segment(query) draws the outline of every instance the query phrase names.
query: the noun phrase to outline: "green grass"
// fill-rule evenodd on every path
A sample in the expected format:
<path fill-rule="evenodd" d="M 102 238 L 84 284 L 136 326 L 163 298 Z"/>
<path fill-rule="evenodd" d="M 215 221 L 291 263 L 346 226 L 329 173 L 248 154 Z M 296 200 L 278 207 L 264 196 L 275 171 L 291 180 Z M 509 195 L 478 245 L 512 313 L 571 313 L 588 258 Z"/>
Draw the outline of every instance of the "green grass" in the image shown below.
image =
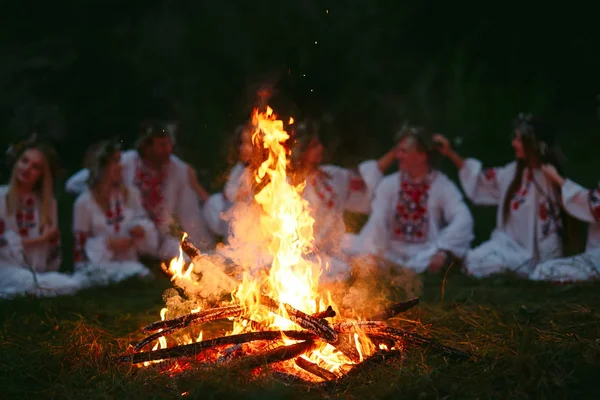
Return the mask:
<path fill-rule="evenodd" d="M 453 361 L 415 349 L 409 349 L 405 360 L 364 371 L 346 382 L 328 389 L 283 383 L 271 377 L 253 378 L 225 370 L 213 371 L 192 370 L 172 378 L 153 370 L 113 364 L 110 357 L 126 350 L 129 345 L 142 337 L 140 327 L 156 319 L 163 305 L 162 292 L 172 285 L 163 277 L 151 282 L 129 281 L 113 287 L 85 291 L 75 296 L 41 300 L 26 298 L 0 302 L 0 392 L 5 399 L 48 398 L 123 399 L 132 398 L 178 398 L 182 392 L 189 392 L 188 398 L 397 398 L 401 396 L 409 398 L 596 398 L 600 393 L 597 383 L 600 361 L 600 301 L 598 284 L 572 285 L 538 284 L 503 275 L 479 281 L 451 272 L 443 285 L 442 277 L 425 276 L 422 304 L 407 315 L 422 322 L 417 331 L 430 334 L 449 344 L 473 352 L 475 359 L 467 362 Z M 408 329 L 413 325 L 392 320 Z"/>

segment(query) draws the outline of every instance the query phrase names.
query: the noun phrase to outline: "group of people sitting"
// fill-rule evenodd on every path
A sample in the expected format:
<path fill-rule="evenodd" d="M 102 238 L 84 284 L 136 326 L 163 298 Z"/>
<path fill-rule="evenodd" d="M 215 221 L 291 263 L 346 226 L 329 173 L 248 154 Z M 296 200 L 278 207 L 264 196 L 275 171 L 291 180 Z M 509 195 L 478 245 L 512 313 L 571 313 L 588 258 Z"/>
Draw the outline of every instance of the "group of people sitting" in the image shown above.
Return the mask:
<path fill-rule="evenodd" d="M 314 221 L 315 256 L 324 266 L 323 280 L 340 281 L 353 274 L 353 260 L 364 260 L 376 265 L 410 269 L 416 272 L 437 271 L 457 263 L 468 274 L 479 278 L 508 270 L 533 280 L 576 281 L 595 279 L 600 275 L 600 189 L 587 189 L 561 176 L 551 127 L 534 116 L 521 114 L 515 119 L 512 143 L 516 159 L 502 167 L 483 169 L 481 161 L 459 157 L 444 136 L 431 134 L 421 127 L 405 127 L 398 133 L 397 144 L 379 159 L 361 162 L 355 170 L 322 164 L 324 150 L 317 125 L 308 121 L 291 125 L 289 177 L 292 184 L 304 184 L 303 195 Z M 259 188 L 253 173 L 265 158 L 264 149 L 252 142 L 253 127 L 245 124 L 236 131 L 238 163 L 232 168 L 222 193 L 209 195 L 198 182 L 194 169 L 173 154 L 173 133 L 154 125 L 142 128 L 135 150 L 122 151 L 118 142 L 107 141 L 94 146 L 84 168 L 67 181 L 66 190 L 78 196 L 73 207 L 73 223 L 75 272 L 70 274 L 58 272 L 62 260 L 54 186 L 57 154 L 46 144 L 33 140 L 12 148 L 12 172 L 9 184 L 0 188 L 0 296 L 70 294 L 86 287 L 122 280 L 134 276 L 151 276 L 150 271 L 137 260 L 144 255 L 167 261 L 178 256 L 181 232 L 185 232 L 202 251 L 215 252 L 239 264 L 269 265 L 268 238 L 260 236 L 260 210 L 254 198 Z M 472 249 L 474 220 L 458 186 L 437 168 L 442 155 L 457 165 L 461 189 L 474 204 L 497 206 L 496 227 L 489 240 Z M 574 218 L 589 224 L 586 252 L 565 258 L 570 222 Z M 369 214 L 368 221 L 357 234 L 349 234 L 344 222 L 344 211 Z M 384 175 L 397 160 L 398 172 Z M 226 245 L 215 246 L 219 236 Z"/>

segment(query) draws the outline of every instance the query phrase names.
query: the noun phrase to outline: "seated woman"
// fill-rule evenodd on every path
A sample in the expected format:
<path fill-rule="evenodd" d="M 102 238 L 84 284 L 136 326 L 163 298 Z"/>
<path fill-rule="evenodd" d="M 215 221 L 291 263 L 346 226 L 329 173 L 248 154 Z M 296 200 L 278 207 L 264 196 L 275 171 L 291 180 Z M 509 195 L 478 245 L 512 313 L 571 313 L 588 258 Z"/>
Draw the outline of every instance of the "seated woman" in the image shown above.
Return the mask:
<path fill-rule="evenodd" d="M 435 167 L 436 150 L 430 134 L 423 128 L 416 128 L 405 127 L 399 132 L 397 152 L 399 171 L 383 179 L 376 191 L 370 218 L 359 234 L 354 252 L 362 255 L 369 254 L 420 273 L 426 270 L 436 271 L 447 265 L 452 261 L 464 257 L 473 239 L 473 219 L 462 195 L 455 184 Z"/>
<path fill-rule="evenodd" d="M 344 211 L 368 214 L 371 210 L 372 195 L 383 177 L 383 172 L 389 168 L 393 161 L 393 153 L 389 152 L 378 160 L 363 161 L 356 170 L 347 169 L 332 165 L 322 165 L 324 148 L 320 140 L 317 125 L 310 121 L 306 121 L 292 126 L 291 141 L 292 181 L 295 185 L 307 183 L 301 195 L 308 202 L 314 222 L 313 229 L 318 254 L 329 266 L 323 278 L 327 280 L 344 279 L 349 276 L 348 255 L 344 252 L 354 246 L 354 235 L 346 234 L 346 227 L 344 221 Z"/>
<path fill-rule="evenodd" d="M 564 282 L 594 280 L 600 278 L 600 183 L 596 189 L 587 189 L 568 179 L 563 178 L 556 168 L 550 165 L 545 165 L 541 168 L 547 178 L 561 188 L 562 203 L 567 213 L 580 220 L 589 223 L 587 243 L 585 252 L 574 257 L 560 258 L 546 261 L 536 266 L 530 277 L 533 280 L 542 280 Z"/>
<path fill-rule="evenodd" d="M 465 160 L 450 148 L 448 140 L 439 134 L 435 139 L 440 145 L 440 152 L 448 157 L 459 169 L 459 179 L 466 194 L 475 204 L 498 205 L 496 227 L 489 240 L 466 253 L 465 266 L 469 274 L 478 277 L 483 277 L 499 272 L 512 271 L 527 278 L 537 263 L 561 256 L 563 249 L 563 216 L 561 212 L 559 188 L 543 174 L 540 167 L 545 159 L 557 165 L 557 151 L 554 147 L 554 135 L 550 127 L 542 121 L 530 115 L 521 114 L 514 120 L 514 133 L 512 144 L 515 152 L 516 160 L 502 167 L 483 169 L 480 161 L 473 159 Z"/>
<path fill-rule="evenodd" d="M 248 196 L 252 182 L 252 176 L 249 175 L 248 170 L 255 152 L 251 137 L 253 128 L 249 125 L 243 125 L 238 127 L 235 134 L 236 144 L 237 161 L 231 170 L 222 192 L 211 195 L 204 205 L 204 215 L 209 227 L 214 234 L 226 238 L 229 230 L 229 225 L 227 221 L 223 216 L 232 206 L 237 200 Z"/>
<path fill-rule="evenodd" d="M 115 142 L 103 142 L 97 149 L 92 158 L 89 170 L 88 189 L 78 197 L 74 205 L 73 228 L 75 239 L 75 267 L 78 273 L 88 277 L 87 281 L 88 285 L 102 285 L 123 280 L 133 276 L 144 277 L 151 275 L 150 271 L 137 261 L 140 253 L 151 253 L 158 245 L 158 232 L 152 221 L 148 218 L 141 202 L 139 191 L 135 187 L 123 185 L 119 145 Z"/>
<path fill-rule="evenodd" d="M 21 295 L 30 294 L 41 297 L 59 295 L 73 294 L 82 287 L 81 282 L 74 277 L 57 272 L 61 264 L 60 234 L 58 228 L 57 206 L 53 190 L 53 181 L 56 162 L 56 154 L 50 146 L 33 138 L 11 148 L 9 155 L 14 162 L 9 185 L 0 187 L 0 297 L 7 298 Z"/>

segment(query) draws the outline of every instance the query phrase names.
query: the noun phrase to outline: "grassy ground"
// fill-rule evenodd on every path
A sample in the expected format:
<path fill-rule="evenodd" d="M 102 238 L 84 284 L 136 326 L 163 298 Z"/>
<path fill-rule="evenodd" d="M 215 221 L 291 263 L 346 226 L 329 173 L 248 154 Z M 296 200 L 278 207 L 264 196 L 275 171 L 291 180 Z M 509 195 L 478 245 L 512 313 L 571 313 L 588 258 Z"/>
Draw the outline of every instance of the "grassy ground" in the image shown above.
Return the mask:
<path fill-rule="evenodd" d="M 250 380 L 248 376 L 222 371 L 209 372 L 196 370 L 171 378 L 152 370 L 112 364 L 109 357 L 125 350 L 129 344 L 141 338 L 140 327 L 156 319 L 163 302 L 161 295 L 171 284 L 163 277 L 151 282 L 130 281 L 107 289 L 88 290 L 76 296 L 42 300 L 24 299 L 0 303 L 0 393 L 4 399 L 47 398 L 125 399 L 130 398 L 179 398 L 184 391 L 190 394 L 184 398 L 395 398 L 399 396 L 415 398 L 597 398 L 600 393 L 597 382 L 600 365 L 600 302 L 597 284 L 573 285 L 537 284 L 506 276 L 477 281 L 452 272 L 444 283 L 441 277 L 424 276 L 424 296 L 419 308 L 411 311 L 410 316 L 421 321 L 420 331 L 430 333 L 448 344 L 472 351 L 477 357 L 469 362 L 452 361 L 414 349 L 410 350 L 406 360 L 364 371 L 343 384 L 327 389 L 289 385 L 268 377 Z"/>

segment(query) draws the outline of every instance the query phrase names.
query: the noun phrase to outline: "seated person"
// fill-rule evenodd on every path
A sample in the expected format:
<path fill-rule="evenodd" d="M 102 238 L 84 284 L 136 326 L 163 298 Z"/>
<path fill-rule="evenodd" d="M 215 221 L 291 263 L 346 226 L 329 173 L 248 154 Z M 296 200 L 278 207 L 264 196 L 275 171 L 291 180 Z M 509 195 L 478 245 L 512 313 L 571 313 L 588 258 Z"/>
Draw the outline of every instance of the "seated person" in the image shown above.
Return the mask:
<path fill-rule="evenodd" d="M 466 195 L 476 204 L 497 206 L 496 227 L 489 240 L 468 252 L 465 261 L 465 266 L 468 273 L 476 277 L 484 277 L 495 273 L 511 271 L 528 278 L 537 263 L 561 256 L 563 252 L 563 215 L 561 211 L 559 188 L 545 176 L 540 168 L 544 159 L 551 159 L 557 164 L 556 149 L 554 145 L 554 133 L 549 125 L 535 117 L 527 114 L 521 114 L 514 120 L 514 134 L 512 140 L 516 160 L 502 167 L 483 169 L 480 161 L 473 159 L 464 159 L 451 149 L 448 140 L 439 134 L 436 139 L 440 144 L 440 151 L 448 157 L 459 169 L 459 178 Z"/>
<path fill-rule="evenodd" d="M 158 233 L 152 221 L 148 218 L 142 205 L 139 192 L 136 188 L 123 183 L 120 159 L 121 153 L 118 143 L 109 141 L 101 144 L 94 153 L 89 170 L 88 189 L 78 197 L 74 205 L 73 218 L 73 230 L 75 238 L 74 258 L 76 271 L 88 277 L 87 285 L 102 285 L 123 280 L 133 276 L 144 277 L 152 274 L 137 260 L 141 253 L 151 253 L 158 245 Z"/>
<path fill-rule="evenodd" d="M 32 295 L 41 297 L 72 294 L 83 287 L 80 281 L 72 276 L 58 272 L 62 262 L 56 200 L 54 196 L 54 178 L 57 160 L 55 151 L 48 145 L 33 138 L 10 148 L 9 155 L 13 163 L 10 184 L 0 187 L 0 298 L 9 298 L 22 295 Z"/>
<path fill-rule="evenodd" d="M 567 213 L 580 220 L 589 223 L 587 242 L 585 252 L 575 256 L 548 260 L 537 265 L 531 275 L 529 279 L 565 282 L 595 280 L 600 278 L 600 183 L 596 189 L 587 189 L 568 179 L 563 178 L 559 173 L 556 168 L 551 165 L 543 165 L 542 170 L 547 177 L 561 188 L 562 204 Z"/>
<path fill-rule="evenodd" d="M 436 169 L 434 161 L 437 151 L 430 135 L 422 128 L 405 127 L 400 131 L 397 152 L 399 171 L 384 178 L 377 188 L 370 217 L 357 238 L 353 253 L 357 255 L 370 255 L 412 270 L 418 273 L 428 270 L 437 271 L 451 262 L 464 257 L 473 239 L 473 218 L 456 185 L 445 175 Z"/>

